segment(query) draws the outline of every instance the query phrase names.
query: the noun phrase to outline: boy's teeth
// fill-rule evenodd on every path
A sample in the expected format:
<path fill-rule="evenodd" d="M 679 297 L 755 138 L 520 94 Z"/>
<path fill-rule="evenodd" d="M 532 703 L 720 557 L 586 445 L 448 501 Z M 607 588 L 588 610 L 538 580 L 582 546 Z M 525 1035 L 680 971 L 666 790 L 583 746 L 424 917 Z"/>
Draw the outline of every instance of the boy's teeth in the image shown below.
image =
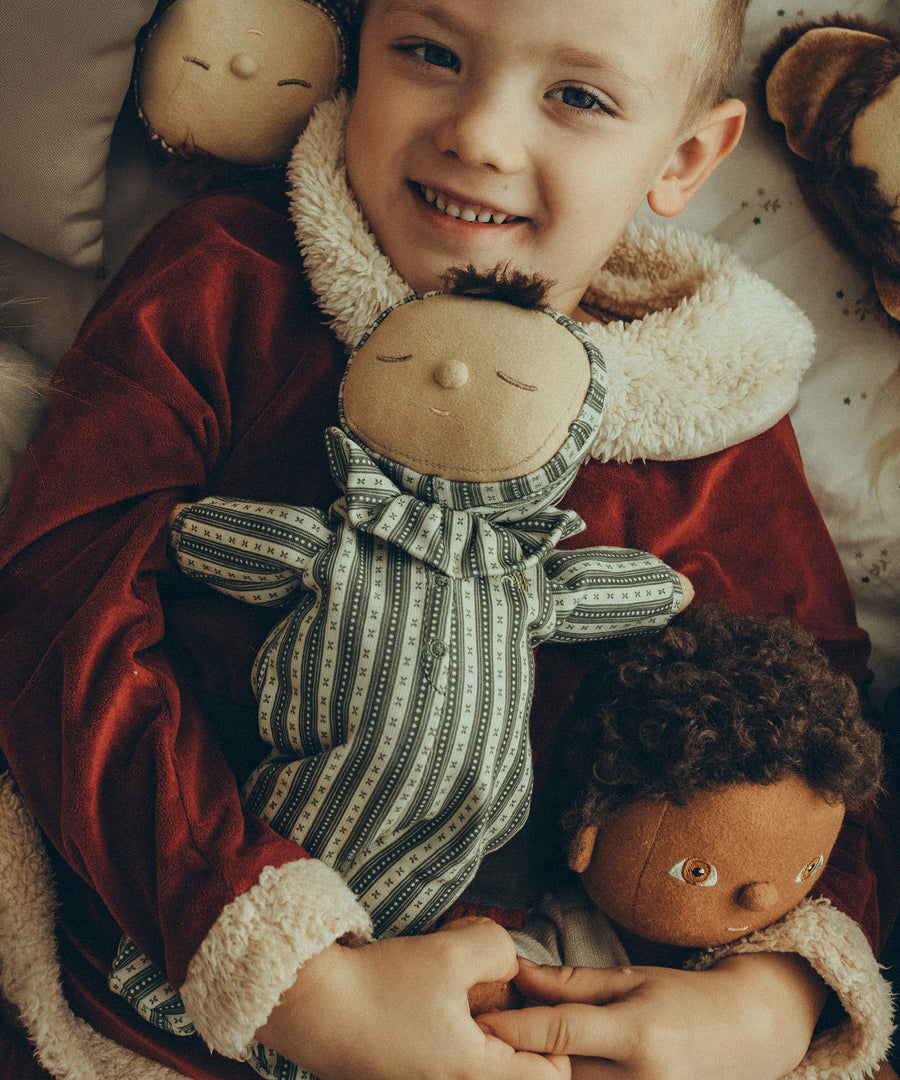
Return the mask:
<path fill-rule="evenodd" d="M 468 206 L 460 207 L 457 203 L 450 202 L 441 194 L 433 189 L 427 187 L 422 189 L 426 201 L 448 216 L 470 222 L 502 224 L 511 216 L 506 214 L 480 210 L 474 207 Z"/>

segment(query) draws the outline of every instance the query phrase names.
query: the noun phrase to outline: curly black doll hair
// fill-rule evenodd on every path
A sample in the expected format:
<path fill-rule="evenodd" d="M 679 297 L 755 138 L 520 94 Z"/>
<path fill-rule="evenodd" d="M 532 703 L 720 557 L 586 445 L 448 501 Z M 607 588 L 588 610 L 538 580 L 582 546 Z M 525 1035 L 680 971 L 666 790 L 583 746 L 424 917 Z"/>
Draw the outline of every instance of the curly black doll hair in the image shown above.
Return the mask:
<path fill-rule="evenodd" d="M 735 614 L 714 603 L 686 609 L 656 638 L 636 638 L 608 650 L 601 665 L 585 678 L 562 732 L 561 765 L 567 791 L 578 799 L 563 815 L 563 829 L 571 835 L 584 825 L 599 824 L 634 801 L 649 799 L 685 804 L 693 793 L 739 782 L 770 784 L 795 773 L 825 798 L 857 808 L 878 794 L 882 772 L 881 737 L 863 718 L 853 682 L 833 670 L 816 646 L 813 637 L 784 617 Z"/>

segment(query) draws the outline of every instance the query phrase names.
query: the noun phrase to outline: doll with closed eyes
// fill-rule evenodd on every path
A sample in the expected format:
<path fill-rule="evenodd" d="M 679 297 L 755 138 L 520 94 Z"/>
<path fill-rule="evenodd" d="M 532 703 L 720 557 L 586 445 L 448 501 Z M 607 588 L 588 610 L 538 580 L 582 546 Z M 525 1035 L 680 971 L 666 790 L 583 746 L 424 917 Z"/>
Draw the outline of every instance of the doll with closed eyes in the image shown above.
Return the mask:
<path fill-rule="evenodd" d="M 165 0 L 141 34 L 136 55 L 134 89 L 137 108 L 155 145 L 182 161 L 194 162 L 196 175 L 234 175 L 237 167 L 256 169 L 285 163 L 316 104 L 333 96 L 344 78 L 358 14 L 348 0 Z"/>
<path fill-rule="evenodd" d="M 175 507 L 171 551 L 182 571 L 239 600 L 286 609 L 256 657 L 253 672 L 260 735 L 272 749 L 244 786 L 245 807 L 339 872 L 367 908 L 377 937 L 424 931 L 459 896 L 487 853 L 503 845 L 523 825 L 530 808 L 532 773 L 528 725 L 533 679 L 533 648 L 542 641 L 589 641 L 663 626 L 693 596 L 689 581 L 648 553 L 617 548 L 556 549 L 584 527 L 579 515 L 556 506 L 573 481 L 597 434 L 603 411 L 606 369 L 594 343 L 576 322 L 542 305 L 546 284 L 516 271 L 450 273 L 446 292 L 410 296 L 384 312 L 350 356 L 339 394 L 339 421 L 325 436 L 330 469 L 341 495 L 328 510 L 213 498 Z M 137 980 L 134 954 L 125 951 L 111 979 L 116 989 Z"/>

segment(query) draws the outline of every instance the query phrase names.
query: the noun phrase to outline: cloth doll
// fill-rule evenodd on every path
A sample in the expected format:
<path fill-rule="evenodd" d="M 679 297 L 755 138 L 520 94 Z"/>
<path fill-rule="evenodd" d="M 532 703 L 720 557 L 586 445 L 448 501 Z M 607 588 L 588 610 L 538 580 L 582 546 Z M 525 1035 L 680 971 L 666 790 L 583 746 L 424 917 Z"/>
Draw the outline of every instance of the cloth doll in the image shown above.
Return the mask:
<path fill-rule="evenodd" d="M 530 808 L 532 777 L 528 724 L 533 675 L 532 648 L 542 640 L 585 642 L 665 625 L 691 593 L 687 581 L 646 552 L 607 548 L 556 551 L 556 544 L 584 528 L 577 513 L 557 509 L 595 439 L 603 412 L 606 368 L 593 341 L 574 320 L 543 306 L 544 282 L 499 268 L 491 275 L 462 270 L 447 276 L 453 291 L 408 297 L 386 310 L 351 355 L 339 397 L 341 426 L 325 433 L 332 476 L 344 494 L 328 511 L 212 498 L 178 508 L 171 533 L 174 557 L 185 572 L 236 598 L 260 605 L 293 604 L 262 646 L 253 670 L 261 736 L 273 749 L 244 785 L 246 807 L 340 872 L 368 909 L 376 936 L 424 931 L 457 898 L 487 853 L 503 845 L 522 826 Z M 110 983 L 152 1021 L 182 1033 L 192 1030 L 169 986 L 155 985 L 134 945 L 125 942 Z M 290 1067 L 261 1047 L 254 1064 L 264 1076 Z"/>
<path fill-rule="evenodd" d="M 815 907 L 828 901 L 804 899 L 820 877 L 848 808 L 858 808 L 878 794 L 882 771 L 881 738 L 862 718 L 855 687 L 830 667 L 807 634 L 784 618 L 736 614 L 709 602 L 683 613 L 657 638 L 613 645 L 578 693 L 549 783 L 550 816 L 563 824 L 551 841 L 565 852 L 571 876 L 554 866 L 557 885 L 539 900 L 522 932 L 514 933 L 520 955 L 538 963 L 601 967 L 643 964 L 706 966 L 730 952 L 778 949 L 780 920 L 791 919 L 799 904 Z M 861 1076 L 885 1054 L 891 1030 L 890 993 L 873 960 L 866 977 L 841 999 L 847 1015 L 825 1048 L 813 1045 L 802 1075 L 817 1076 L 829 1055 L 856 1066 L 840 1076 Z M 522 1004 L 508 983 L 473 987 L 471 1003 L 475 1013 Z M 848 919 L 843 950 L 855 950 L 858 933 Z M 576 796 L 559 814 L 561 789 Z M 876 1030 L 861 1038 L 863 1013 Z"/>
<path fill-rule="evenodd" d="M 346 73 L 346 37 L 352 34 L 358 16 L 352 3 L 326 3 L 321 0 L 165 0 L 142 33 L 137 50 L 133 86 L 138 109 L 155 144 L 181 159 L 194 160 L 197 174 L 222 172 L 233 174 L 222 163 L 254 168 L 284 163 L 317 102 L 333 96 Z"/>
<path fill-rule="evenodd" d="M 900 320 L 900 31 L 890 24 L 837 15 L 786 27 L 761 57 L 755 76 L 763 111 L 786 141 L 800 185 L 812 212 L 822 221 L 839 246 L 871 272 L 879 300 L 890 318 Z"/>

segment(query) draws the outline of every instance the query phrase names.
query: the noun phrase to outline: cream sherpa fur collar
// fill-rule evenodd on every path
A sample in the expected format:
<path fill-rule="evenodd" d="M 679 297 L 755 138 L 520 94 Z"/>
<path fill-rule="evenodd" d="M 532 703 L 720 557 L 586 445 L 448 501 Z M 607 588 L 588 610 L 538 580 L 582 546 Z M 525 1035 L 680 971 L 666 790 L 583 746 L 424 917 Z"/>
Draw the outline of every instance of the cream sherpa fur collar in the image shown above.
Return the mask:
<path fill-rule="evenodd" d="M 598 319 L 587 327 L 607 361 L 609 385 L 604 422 L 591 453 L 602 460 L 681 459 L 707 455 L 759 434 L 783 417 L 795 403 L 799 381 L 813 354 L 814 338 L 809 322 L 792 301 L 746 268 L 728 249 L 706 237 L 663 226 L 634 225 L 593 282 L 583 303 Z M 383 309 L 411 292 L 376 244 L 347 184 L 343 161 L 344 128 L 350 102 L 344 96 L 320 106 L 298 143 L 289 167 L 292 214 L 309 278 L 338 337 L 352 349 Z"/>

